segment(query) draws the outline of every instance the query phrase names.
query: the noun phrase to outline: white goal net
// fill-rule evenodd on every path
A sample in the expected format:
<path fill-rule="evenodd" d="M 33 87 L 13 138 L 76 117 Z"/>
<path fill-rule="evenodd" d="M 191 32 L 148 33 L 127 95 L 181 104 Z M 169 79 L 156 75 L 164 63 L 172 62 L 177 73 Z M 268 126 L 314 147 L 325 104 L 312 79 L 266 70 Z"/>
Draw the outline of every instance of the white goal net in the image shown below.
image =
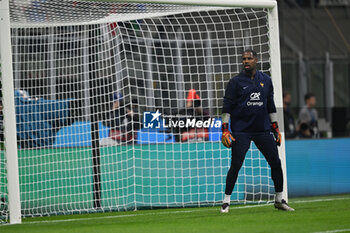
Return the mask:
<path fill-rule="evenodd" d="M 145 208 L 214 205 L 223 201 L 226 175 L 230 164 L 231 152 L 220 144 L 221 129 L 220 119 L 224 89 L 229 79 L 240 72 L 242 51 L 250 47 L 258 52 L 259 69 L 270 74 L 270 39 L 267 8 L 216 7 L 146 3 L 126 3 L 106 1 L 38 0 L 10 0 L 11 37 L 13 61 L 13 76 L 16 115 L 21 207 L 22 216 L 37 216 L 107 211 L 131 210 Z M 231 199 L 239 203 L 272 201 L 274 192 L 269 166 L 253 144 L 247 155 Z M 0 156 L 0 212 L 4 220 L 7 215 L 6 160 L 3 150 Z M 185 118 L 207 121 L 208 125 L 201 127 L 192 121 L 183 128 L 180 122 Z"/>

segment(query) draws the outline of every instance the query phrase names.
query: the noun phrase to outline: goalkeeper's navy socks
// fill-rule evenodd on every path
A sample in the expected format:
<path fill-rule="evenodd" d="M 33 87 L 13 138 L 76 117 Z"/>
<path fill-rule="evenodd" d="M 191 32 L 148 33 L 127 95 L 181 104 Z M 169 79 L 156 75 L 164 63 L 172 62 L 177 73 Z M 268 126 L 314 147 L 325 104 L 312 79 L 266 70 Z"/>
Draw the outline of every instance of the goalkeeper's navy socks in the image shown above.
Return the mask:
<path fill-rule="evenodd" d="M 229 203 L 223 203 L 223 204 L 220 211 L 222 213 L 228 213 L 229 211 Z"/>
<path fill-rule="evenodd" d="M 283 201 L 279 202 L 275 201 L 274 206 L 277 209 L 287 211 L 294 211 L 294 209 L 289 206 L 287 202 L 283 199 L 281 200 Z"/>

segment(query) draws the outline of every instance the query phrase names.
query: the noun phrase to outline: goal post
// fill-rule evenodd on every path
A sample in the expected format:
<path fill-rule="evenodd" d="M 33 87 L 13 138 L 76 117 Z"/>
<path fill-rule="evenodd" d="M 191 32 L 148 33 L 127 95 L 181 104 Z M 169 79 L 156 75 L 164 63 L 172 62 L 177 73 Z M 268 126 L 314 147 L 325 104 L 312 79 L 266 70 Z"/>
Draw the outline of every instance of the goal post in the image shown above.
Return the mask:
<path fill-rule="evenodd" d="M 284 127 L 283 106 L 282 80 L 281 67 L 281 60 L 279 36 L 278 13 L 277 5 L 270 10 L 269 15 L 268 22 L 270 26 L 270 42 L 271 46 L 270 49 L 271 75 L 275 91 L 275 95 L 274 98 L 276 106 L 280 111 L 278 115 L 278 120 L 281 131 L 282 137 L 282 141 L 285 142 L 285 131 Z M 288 203 L 288 193 L 286 163 L 285 143 L 282 143 L 279 149 L 279 153 L 281 161 L 283 173 L 284 182 L 283 187 L 283 197 Z"/>
<path fill-rule="evenodd" d="M 7 170 L 7 188 L 8 192 L 7 196 L 8 202 L 8 210 L 10 214 L 10 224 L 16 224 L 21 223 L 21 208 L 20 203 L 19 180 L 18 159 L 17 155 L 16 134 L 15 128 L 16 128 L 14 100 L 13 75 L 12 64 L 11 38 L 10 33 L 10 28 L 9 5 L 7 1 L 0 1 L 0 29 L 1 33 L 0 40 L 1 78 L 2 104 L 1 109 L 3 117 L 4 130 L 3 134 L 5 139 L 4 143 L 5 147 L 6 160 L 6 164 L 1 164 L 1 170 Z M 0 190 L 0 198 L 4 198 L 2 196 L 2 190 Z M 5 188 L 5 184 L 1 184 L 1 188 Z M 4 199 L 0 200 L 4 203 Z"/>
<path fill-rule="evenodd" d="M 22 217 L 129 210 L 148 208 L 214 205 L 221 203 L 224 195 L 225 179 L 230 162 L 230 151 L 221 145 L 220 119 L 224 89 L 230 78 L 241 70 L 241 54 L 244 49 L 252 48 L 258 52 L 259 69 L 271 75 L 274 87 L 279 122 L 284 140 L 282 93 L 277 4 L 274 0 L 249 1 L 237 0 L 159 1 L 63 0 L 1 0 L 1 18 L 1 89 L 4 108 L 4 134 L 5 148 L 0 154 L 0 218 L 13 223 L 20 223 Z M 266 203 L 274 200 L 273 183 L 271 179 L 269 166 L 254 144 L 252 144 L 238 178 L 231 200 L 238 203 Z M 283 143 L 279 149 L 284 175 L 284 199 L 287 199 L 287 186 L 285 148 Z"/>

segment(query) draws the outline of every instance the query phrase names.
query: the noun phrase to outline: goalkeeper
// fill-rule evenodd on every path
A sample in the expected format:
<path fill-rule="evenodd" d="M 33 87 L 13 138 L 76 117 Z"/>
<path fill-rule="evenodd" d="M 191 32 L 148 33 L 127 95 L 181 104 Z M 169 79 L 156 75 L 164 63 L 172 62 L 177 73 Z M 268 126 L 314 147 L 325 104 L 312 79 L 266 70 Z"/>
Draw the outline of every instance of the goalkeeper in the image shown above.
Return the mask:
<path fill-rule="evenodd" d="M 264 156 L 271 168 L 271 175 L 274 183 L 276 196 L 275 197 L 275 208 L 288 211 L 293 211 L 294 209 L 288 206 L 285 200 L 282 199 L 283 183 L 283 174 L 277 148 L 281 143 L 281 135 L 278 128 L 276 108 L 274 102 L 272 81 L 270 77 L 257 69 L 257 53 L 250 49 L 244 51 L 242 55 L 243 71 L 230 80 L 226 88 L 223 102 L 222 119 L 223 122 L 222 127 L 222 142 L 224 146 L 232 149 L 232 154 L 231 165 L 226 178 L 225 196 L 221 210 L 222 214 L 229 212 L 230 197 L 237 179 L 238 173 L 243 163 L 246 153 L 250 146 L 252 140 Z M 231 135 L 228 125 L 230 119 L 231 121 Z"/>

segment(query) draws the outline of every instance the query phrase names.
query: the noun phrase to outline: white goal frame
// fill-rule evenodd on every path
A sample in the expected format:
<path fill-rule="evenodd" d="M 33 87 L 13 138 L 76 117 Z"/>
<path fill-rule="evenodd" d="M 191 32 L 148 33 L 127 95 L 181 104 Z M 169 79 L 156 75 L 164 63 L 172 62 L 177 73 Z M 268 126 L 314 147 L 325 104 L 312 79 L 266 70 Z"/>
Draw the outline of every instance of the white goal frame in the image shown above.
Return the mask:
<path fill-rule="evenodd" d="M 12 59 L 10 27 L 9 0 L 0 0 L 0 29 L 1 33 L 0 40 L 0 51 L 3 90 L 4 120 L 5 151 L 7 164 L 7 171 L 9 206 L 9 214 L 10 224 L 17 224 L 21 223 L 21 208 L 19 184 L 19 177 L 16 136 L 16 122 L 14 100 L 13 72 L 12 67 L 13 63 Z M 282 92 L 281 69 L 280 53 L 279 30 L 278 21 L 277 2 L 274 0 L 218 0 L 214 1 L 210 0 L 153 0 L 149 1 L 143 0 L 127 0 L 122 2 L 175 4 L 188 5 L 194 4 L 196 5 L 226 7 L 239 7 L 264 8 L 268 9 L 269 38 L 271 63 L 271 75 L 275 92 L 275 101 L 278 111 L 282 111 L 283 107 L 282 100 Z M 279 152 L 282 165 L 284 179 L 283 198 L 288 201 L 287 188 L 286 166 L 285 145 L 283 142 L 279 148 Z M 278 119 L 282 134 L 282 138 L 284 143 L 284 131 L 283 112 L 279 112 Z M 121 2 L 116 0 L 115 2 Z"/>

